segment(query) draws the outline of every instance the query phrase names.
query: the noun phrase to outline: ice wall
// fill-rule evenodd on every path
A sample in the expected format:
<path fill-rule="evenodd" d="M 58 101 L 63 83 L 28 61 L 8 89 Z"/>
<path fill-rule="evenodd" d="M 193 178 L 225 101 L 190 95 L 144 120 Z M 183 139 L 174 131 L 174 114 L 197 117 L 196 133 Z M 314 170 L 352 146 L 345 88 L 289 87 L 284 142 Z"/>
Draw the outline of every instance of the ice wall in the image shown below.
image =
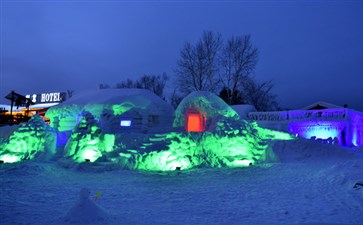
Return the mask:
<path fill-rule="evenodd" d="M 296 110 L 277 112 L 253 112 L 249 114 L 250 118 L 257 121 L 261 126 L 272 129 L 283 131 L 287 130 L 292 134 L 304 138 L 311 139 L 311 138 L 325 141 L 330 140 L 338 139 L 339 144 L 343 146 L 358 146 L 363 145 L 363 113 L 345 108 L 333 108 L 335 109 L 313 110 Z"/>

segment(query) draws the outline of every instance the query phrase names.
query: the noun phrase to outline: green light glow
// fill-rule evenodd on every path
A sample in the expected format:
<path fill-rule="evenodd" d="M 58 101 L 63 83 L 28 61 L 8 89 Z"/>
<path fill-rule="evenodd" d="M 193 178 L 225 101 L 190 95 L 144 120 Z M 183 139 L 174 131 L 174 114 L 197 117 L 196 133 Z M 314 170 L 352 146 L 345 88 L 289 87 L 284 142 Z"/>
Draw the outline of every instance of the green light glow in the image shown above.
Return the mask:
<path fill-rule="evenodd" d="M 184 128 L 187 113 L 195 113 L 206 118 L 205 127 L 206 132 L 174 132 L 158 134 L 150 134 L 141 133 L 133 134 L 129 133 L 115 134 L 104 133 L 101 127 L 106 131 L 111 131 L 98 119 L 106 117 L 111 121 L 106 125 L 111 125 L 115 122 L 120 123 L 119 119 L 109 119 L 109 117 L 120 118 L 124 113 L 129 114 L 138 104 L 126 101 L 118 105 L 103 105 L 103 108 L 96 105 L 89 105 L 82 109 L 87 109 L 91 112 L 83 111 L 80 115 L 65 148 L 65 156 L 77 162 L 83 162 L 87 160 L 94 162 L 106 160 L 126 168 L 132 169 L 156 171 L 184 170 L 199 167 L 244 167 L 257 164 L 273 157 L 273 153 L 269 147 L 268 140 L 289 140 L 295 138 L 289 134 L 281 132 L 260 128 L 256 122 L 251 123 L 240 119 L 236 112 L 219 98 L 213 94 L 206 92 L 191 94 L 182 101 L 175 113 L 174 128 Z"/>
<path fill-rule="evenodd" d="M 69 140 L 65 148 L 66 156 L 70 156 L 74 160 L 77 162 L 85 162 L 87 159 L 91 162 L 95 162 L 98 158 L 102 157 L 104 153 L 112 152 L 115 149 L 113 149 L 115 141 L 115 135 L 111 134 L 103 134 L 98 124 L 93 115 L 88 112 L 84 112 L 80 120 L 79 124 L 75 127 Z"/>
<path fill-rule="evenodd" d="M 21 158 L 20 157 L 15 155 L 6 154 L 1 156 L 0 155 L 0 160 L 4 162 L 5 163 L 13 163 L 21 161 Z"/>
<path fill-rule="evenodd" d="M 78 117 L 81 112 L 82 107 L 77 105 L 72 104 L 74 105 L 69 105 L 60 107 L 58 106 L 54 106 L 47 110 L 45 116 L 50 119 L 50 126 L 60 132 L 66 131 L 70 131 L 71 130 L 76 126 Z"/>
<path fill-rule="evenodd" d="M 191 168 L 191 164 L 184 154 L 172 154 L 176 152 L 168 151 L 164 151 L 160 152 L 151 152 L 147 154 L 139 156 L 143 159 L 138 162 L 138 164 L 137 168 L 142 170 L 163 171 L 167 171 L 174 170 L 178 167 L 182 170 Z"/>
<path fill-rule="evenodd" d="M 163 135 L 157 135 L 153 138 L 149 138 L 150 143 L 145 143 L 139 148 L 146 152 L 140 154 L 134 153 L 136 156 L 136 164 L 135 168 L 143 170 L 160 171 L 174 170 L 178 167 L 182 169 L 188 169 L 201 166 L 216 167 L 244 167 L 252 165 L 259 161 L 266 161 L 266 154 L 269 146 L 265 140 L 289 140 L 295 137 L 282 132 L 277 132 L 260 128 L 255 124 L 251 124 L 247 122 L 237 123 L 233 122 L 233 124 L 226 122 L 219 122 L 215 132 L 193 133 L 180 133 L 174 132 Z M 146 151 L 154 145 L 159 146 L 162 143 L 166 143 L 163 150 Z M 120 155 L 122 157 L 133 158 L 132 156 Z"/>
<path fill-rule="evenodd" d="M 102 155 L 98 149 L 94 148 L 86 148 L 88 149 L 83 149 L 79 151 L 78 155 L 80 155 L 80 157 L 78 157 L 78 162 L 84 162 L 86 160 L 90 160 L 88 161 L 92 162 L 96 161 L 99 157 L 103 156 Z"/>
<path fill-rule="evenodd" d="M 244 159 L 246 160 L 235 160 L 231 162 L 228 166 L 231 167 L 245 167 L 249 166 L 253 164 L 253 161 L 252 160 L 248 160 Z"/>
<path fill-rule="evenodd" d="M 116 115 L 121 115 L 133 108 L 135 108 L 135 105 L 133 103 L 129 102 L 123 102 L 123 103 L 118 105 L 114 105 L 112 106 L 113 114 Z"/>
<path fill-rule="evenodd" d="M 37 114 L 30 119 L 28 123 L 21 124 L 17 130 L 13 133 L 5 143 L 2 143 L 0 150 L 0 158 L 6 157 L 5 158 L 4 162 L 9 162 L 14 160 L 18 161 L 26 159 L 32 159 L 38 157 L 49 159 L 55 153 L 56 143 L 56 135 L 55 131 L 46 124 L 44 122 Z"/>
<path fill-rule="evenodd" d="M 92 115 L 86 114 L 73 132 L 72 136 L 66 147 L 68 151 L 67 155 L 72 157 L 76 162 L 84 162 L 87 158 L 90 162 L 94 162 L 99 158 L 104 156 L 109 161 L 115 163 L 120 163 L 124 167 L 132 169 L 155 171 L 167 171 L 180 169 L 184 170 L 202 166 L 219 168 L 222 167 L 246 167 L 266 160 L 267 151 L 269 147 L 267 140 L 287 140 L 295 138 L 288 134 L 260 128 L 254 123 L 230 121 L 218 122 L 215 132 L 192 133 L 184 132 L 173 132 L 161 134 L 156 134 L 151 137 L 145 134 L 138 134 L 132 139 L 136 142 L 129 142 L 130 138 L 119 134 L 118 138 L 126 137 L 126 142 L 129 147 L 123 144 L 119 144 L 115 148 L 115 142 L 120 143 L 120 139 L 117 141 L 115 135 L 102 133 Z M 273 153 L 268 151 L 269 157 L 273 158 Z"/>

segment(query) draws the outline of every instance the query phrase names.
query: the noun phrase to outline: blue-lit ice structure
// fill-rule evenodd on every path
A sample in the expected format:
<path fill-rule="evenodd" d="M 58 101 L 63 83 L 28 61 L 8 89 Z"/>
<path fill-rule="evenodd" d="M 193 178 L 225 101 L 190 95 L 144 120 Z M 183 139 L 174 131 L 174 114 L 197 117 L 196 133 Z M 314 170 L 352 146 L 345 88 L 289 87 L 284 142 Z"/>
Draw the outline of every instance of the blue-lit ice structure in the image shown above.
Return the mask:
<path fill-rule="evenodd" d="M 285 130 L 294 135 L 304 138 L 321 140 L 325 142 L 337 143 L 342 146 L 363 146 L 363 113 L 347 108 L 328 108 L 330 109 L 310 110 L 295 110 L 276 112 L 258 112 L 250 113 L 250 117 L 258 122 L 261 126 L 279 130 Z"/>

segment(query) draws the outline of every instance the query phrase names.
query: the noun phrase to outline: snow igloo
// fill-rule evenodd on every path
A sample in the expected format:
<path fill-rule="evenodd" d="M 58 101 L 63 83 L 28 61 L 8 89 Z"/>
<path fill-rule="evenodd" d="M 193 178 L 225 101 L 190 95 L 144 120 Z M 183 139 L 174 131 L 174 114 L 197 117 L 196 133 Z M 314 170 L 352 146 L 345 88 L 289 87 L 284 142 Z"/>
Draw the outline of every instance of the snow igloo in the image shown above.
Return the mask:
<path fill-rule="evenodd" d="M 72 131 L 79 122 L 82 116 L 85 112 L 89 112 L 96 120 L 105 133 L 110 133 L 139 132 L 143 133 L 164 131 L 172 126 L 174 109 L 166 102 L 147 89 L 103 89 L 99 90 L 85 91 L 76 94 L 66 101 L 49 109 L 45 116 L 50 119 L 50 126 L 60 132 Z"/>
<path fill-rule="evenodd" d="M 227 120 L 232 120 L 236 121 L 240 119 L 240 118 L 236 111 L 234 110 L 220 98 L 214 94 L 206 91 L 195 91 L 190 94 L 183 99 L 178 106 L 175 112 L 175 117 L 173 125 L 174 128 L 184 129 L 188 132 L 202 132 L 209 131 L 211 132 L 216 130 L 217 123 Z"/>

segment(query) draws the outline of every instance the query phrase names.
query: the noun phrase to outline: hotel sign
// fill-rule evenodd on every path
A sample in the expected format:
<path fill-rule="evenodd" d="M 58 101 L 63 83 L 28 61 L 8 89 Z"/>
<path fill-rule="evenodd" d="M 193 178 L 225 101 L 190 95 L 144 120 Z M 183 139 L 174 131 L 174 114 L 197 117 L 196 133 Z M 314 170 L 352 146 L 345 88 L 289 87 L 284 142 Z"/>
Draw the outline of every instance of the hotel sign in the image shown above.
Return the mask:
<path fill-rule="evenodd" d="M 38 94 L 26 95 L 26 99 L 27 98 L 31 100 L 33 104 L 50 103 L 57 103 L 61 102 L 65 100 L 66 93 L 59 92 L 56 92 L 52 93 L 46 93 Z"/>

